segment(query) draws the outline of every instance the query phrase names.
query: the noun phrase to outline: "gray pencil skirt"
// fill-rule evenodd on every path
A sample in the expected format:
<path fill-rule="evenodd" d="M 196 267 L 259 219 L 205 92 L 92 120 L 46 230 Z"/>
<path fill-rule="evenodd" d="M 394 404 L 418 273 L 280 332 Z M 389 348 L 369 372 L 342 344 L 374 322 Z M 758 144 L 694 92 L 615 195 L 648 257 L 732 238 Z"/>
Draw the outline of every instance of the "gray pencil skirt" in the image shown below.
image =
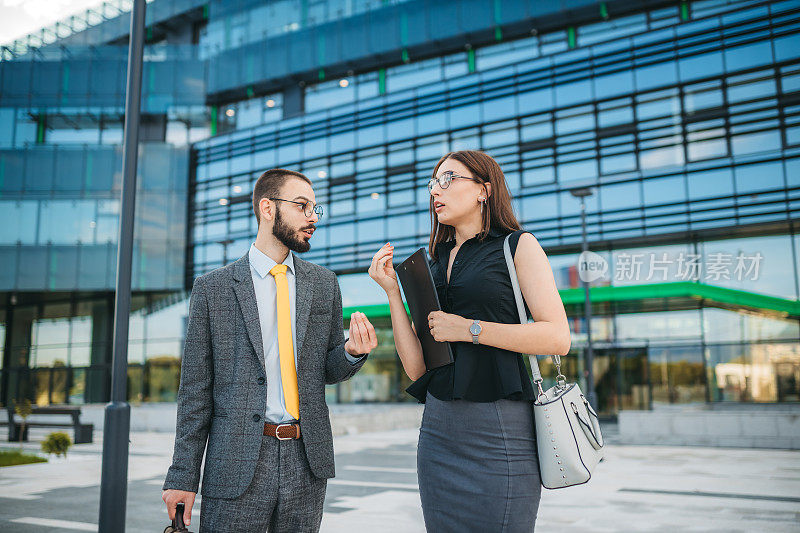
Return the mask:
<path fill-rule="evenodd" d="M 420 493 L 426 530 L 430 533 L 454 532 L 509 533 L 534 531 L 541 490 L 532 406 L 528 401 L 498 400 L 494 402 L 473 402 L 462 400 L 442 401 L 427 393 L 418 444 L 417 468 Z"/>

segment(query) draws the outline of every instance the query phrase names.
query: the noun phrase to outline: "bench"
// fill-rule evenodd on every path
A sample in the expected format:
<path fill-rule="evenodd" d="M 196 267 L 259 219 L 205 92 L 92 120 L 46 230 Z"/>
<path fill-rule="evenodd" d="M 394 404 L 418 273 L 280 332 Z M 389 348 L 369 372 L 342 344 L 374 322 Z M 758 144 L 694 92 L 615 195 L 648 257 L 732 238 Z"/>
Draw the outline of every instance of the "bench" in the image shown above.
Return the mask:
<path fill-rule="evenodd" d="M 77 407 L 33 407 L 31 413 L 25 425 L 25 430 L 21 432 L 22 426 L 22 422 L 15 419 L 15 413 L 13 407 L 7 407 L 8 415 L 9 437 L 9 442 L 28 441 L 28 428 L 33 427 L 73 428 L 74 432 L 74 437 L 73 442 L 77 444 L 93 442 L 93 424 L 80 423 L 81 408 Z M 31 418 L 39 415 L 62 415 L 71 417 L 72 423 L 62 423 L 46 421 L 32 421 Z"/>

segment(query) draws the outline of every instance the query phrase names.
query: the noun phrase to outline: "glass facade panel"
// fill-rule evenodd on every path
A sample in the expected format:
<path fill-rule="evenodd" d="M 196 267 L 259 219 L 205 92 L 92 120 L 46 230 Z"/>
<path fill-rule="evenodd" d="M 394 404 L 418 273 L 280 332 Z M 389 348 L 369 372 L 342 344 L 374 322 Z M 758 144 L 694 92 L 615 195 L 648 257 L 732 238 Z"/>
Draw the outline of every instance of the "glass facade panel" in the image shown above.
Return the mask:
<path fill-rule="evenodd" d="M 706 402 L 706 393 L 703 352 L 699 345 L 686 345 L 688 346 L 658 347 L 651 347 L 649 351 L 649 374 L 651 378 L 652 401 L 655 407 L 661 404 L 690 403 Z"/>
<path fill-rule="evenodd" d="M 616 337 L 621 340 L 628 339 L 632 340 L 641 339 L 648 339 L 652 341 L 663 341 L 671 339 L 678 340 L 699 340 L 701 336 L 701 324 L 699 312 L 693 309 L 686 311 L 675 311 L 663 313 L 641 313 L 620 315 L 616 316 Z"/>
<path fill-rule="evenodd" d="M 770 236 L 702 242 L 700 248 L 704 269 L 703 279 L 705 283 L 784 298 L 797 299 L 795 275 L 792 263 L 793 257 L 791 238 L 787 236 Z"/>
<path fill-rule="evenodd" d="M 708 382 L 713 401 L 726 402 L 796 402 L 800 396 L 800 385 L 798 381 L 798 367 L 800 363 L 800 352 L 796 343 L 767 343 L 763 344 L 736 344 L 708 346 L 707 351 L 708 367 Z"/>

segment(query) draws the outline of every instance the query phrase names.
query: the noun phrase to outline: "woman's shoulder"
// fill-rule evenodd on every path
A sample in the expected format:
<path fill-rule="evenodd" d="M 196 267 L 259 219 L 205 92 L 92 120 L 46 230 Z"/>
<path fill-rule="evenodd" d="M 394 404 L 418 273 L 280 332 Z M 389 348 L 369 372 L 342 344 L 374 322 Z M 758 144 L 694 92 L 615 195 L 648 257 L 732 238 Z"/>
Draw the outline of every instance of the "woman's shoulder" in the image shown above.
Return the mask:
<path fill-rule="evenodd" d="M 516 251 L 521 240 L 523 235 L 527 233 L 530 234 L 533 239 L 536 240 L 534 235 L 531 231 L 523 229 L 519 229 L 512 232 L 506 232 L 506 235 L 510 235 L 509 238 L 509 244 L 511 251 L 512 255 L 515 255 Z"/>

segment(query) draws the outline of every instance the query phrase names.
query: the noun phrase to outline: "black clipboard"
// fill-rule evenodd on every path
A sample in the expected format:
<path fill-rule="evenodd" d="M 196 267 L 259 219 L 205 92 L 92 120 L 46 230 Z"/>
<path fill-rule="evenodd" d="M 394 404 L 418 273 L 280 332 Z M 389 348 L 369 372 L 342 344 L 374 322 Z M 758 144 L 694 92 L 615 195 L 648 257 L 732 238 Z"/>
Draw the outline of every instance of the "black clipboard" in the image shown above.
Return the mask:
<path fill-rule="evenodd" d="M 402 286 L 416 332 L 421 344 L 426 369 L 429 370 L 452 363 L 454 360 L 451 347 L 448 342 L 438 342 L 432 336 L 428 327 L 428 316 L 430 312 L 441 309 L 432 275 L 428 263 L 425 248 L 421 248 L 396 267 L 396 272 Z"/>

